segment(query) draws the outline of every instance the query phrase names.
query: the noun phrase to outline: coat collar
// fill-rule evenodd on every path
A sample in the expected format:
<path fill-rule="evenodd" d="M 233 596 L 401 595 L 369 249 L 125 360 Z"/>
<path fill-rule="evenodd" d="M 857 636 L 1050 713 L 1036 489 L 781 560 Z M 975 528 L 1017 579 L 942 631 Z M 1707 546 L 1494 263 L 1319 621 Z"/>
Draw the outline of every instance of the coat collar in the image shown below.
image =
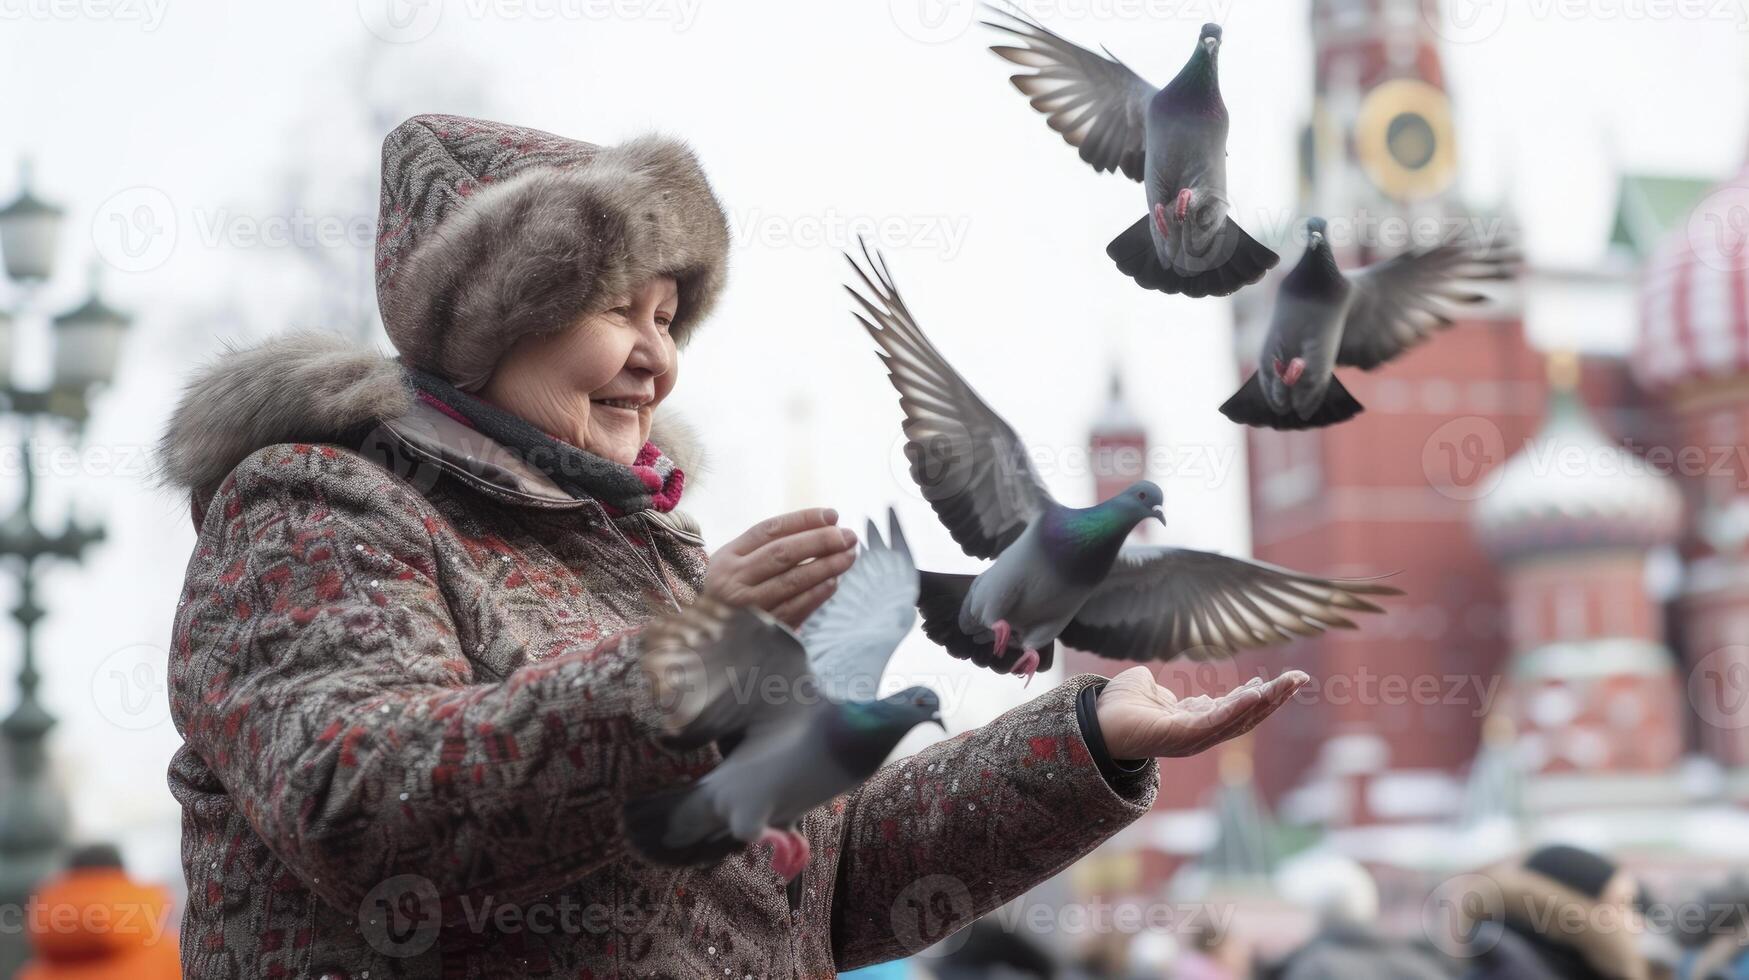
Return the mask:
<path fill-rule="evenodd" d="M 399 417 L 382 422 L 382 428 L 401 450 L 402 459 L 390 465 L 405 467 L 398 472 L 422 492 L 429 489 L 443 472 L 486 495 L 507 503 L 558 511 L 587 509 L 606 518 L 606 510 L 594 499 L 572 497 L 541 471 L 525 462 L 507 447 L 417 398 L 410 409 Z M 690 545 L 704 546 L 700 525 L 679 509 L 666 513 L 648 510 L 629 516 L 669 532 Z"/>
<path fill-rule="evenodd" d="M 443 470 L 475 488 L 501 498 L 544 508 L 579 509 L 595 502 L 572 497 L 548 477 L 501 444 L 417 398 L 409 411 L 397 418 L 383 422 L 383 426 L 415 459 Z M 430 484 L 415 471 L 408 476 L 415 485 Z"/>

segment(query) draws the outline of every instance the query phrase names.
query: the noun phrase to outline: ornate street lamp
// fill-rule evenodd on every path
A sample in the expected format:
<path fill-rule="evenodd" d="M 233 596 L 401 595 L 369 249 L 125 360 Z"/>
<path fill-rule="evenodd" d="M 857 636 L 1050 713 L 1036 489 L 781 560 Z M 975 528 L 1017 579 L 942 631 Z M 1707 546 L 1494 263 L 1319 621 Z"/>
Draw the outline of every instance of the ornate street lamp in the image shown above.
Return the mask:
<path fill-rule="evenodd" d="M 0 252 L 7 277 L 17 282 L 36 283 L 48 279 L 53 267 L 63 209 L 38 199 L 31 190 L 31 168 L 28 161 L 20 164 L 20 194 L 15 200 L 0 210 Z"/>
<path fill-rule="evenodd" d="M 93 265 L 89 298 L 78 307 L 53 318 L 54 340 L 53 387 L 83 392 L 94 386 L 107 385 L 112 379 L 118 363 L 121 342 L 130 321 L 128 317 L 106 305 L 100 296 L 98 266 Z"/>
<path fill-rule="evenodd" d="M 93 273 L 90 296 L 77 307 L 52 319 L 53 377 L 47 389 L 20 389 L 11 380 L 14 329 L 24 317 L 0 310 L 0 403 L 20 424 L 22 494 L 17 510 L 0 521 L 0 556 L 19 580 L 18 603 L 12 612 L 22 631 L 17 703 L 0 724 L 8 782 L 0 796 L 0 906 L 23 907 L 40 881 L 60 866 L 69 818 L 65 797 L 49 776 L 46 738 L 55 722 L 37 696 L 41 677 L 36 663 L 35 626 L 47 612 L 34 601 L 39 559 L 80 560 L 88 547 L 104 538 L 104 528 L 70 521 L 58 531 L 46 532 L 34 520 L 35 479 L 33 446 L 39 425 L 55 426 L 76 439 L 87 416 L 90 390 L 111 380 L 128 317 L 102 303 Z M 19 287 L 10 291 L 20 297 L 50 278 L 62 209 L 35 199 L 27 182 L 18 199 L 0 210 L 0 241 L 6 274 Z M 29 953 L 23 930 L 0 930 L 0 977 L 12 976 Z"/>

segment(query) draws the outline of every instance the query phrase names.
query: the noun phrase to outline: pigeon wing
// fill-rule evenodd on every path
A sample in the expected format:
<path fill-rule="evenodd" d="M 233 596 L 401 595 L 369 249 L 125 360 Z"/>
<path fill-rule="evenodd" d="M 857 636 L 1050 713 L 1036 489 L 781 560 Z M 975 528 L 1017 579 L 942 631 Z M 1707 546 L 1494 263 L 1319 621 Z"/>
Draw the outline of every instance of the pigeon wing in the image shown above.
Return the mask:
<path fill-rule="evenodd" d="M 1349 276 L 1354 289 L 1336 363 L 1370 370 L 1392 359 L 1454 322 L 1448 314 L 1453 307 L 1481 304 L 1489 298 L 1466 283 L 1510 278 L 1515 258 L 1498 251 L 1477 249 L 1464 242 L 1447 242 L 1439 245 L 1412 250 L 1362 268 Z"/>
<path fill-rule="evenodd" d="M 665 740 L 676 748 L 695 748 L 717 740 L 737 740 L 756 728 L 778 728 L 802 717 L 819 698 L 802 643 L 787 627 L 760 610 L 730 605 L 702 596 L 683 611 L 653 623 L 641 636 L 639 659 L 658 710 Z"/>
<path fill-rule="evenodd" d="M 1013 429 L 976 394 L 923 334 L 899 295 L 883 259 L 870 254 L 865 243 L 862 250 L 868 269 L 846 256 L 872 299 L 851 286 L 846 287 L 864 311 L 853 314 L 880 346 L 891 382 L 900 395 L 911 475 L 955 541 L 972 557 L 993 558 L 1014 541 L 1051 499 L 1030 466 L 1025 449 Z"/>
<path fill-rule="evenodd" d="M 1198 660 L 1231 655 L 1240 650 L 1277 644 L 1321 632 L 1329 627 L 1355 628 L 1344 612 L 1383 612 L 1364 596 L 1400 595 L 1397 589 L 1373 583 L 1320 578 L 1265 564 L 1194 550 L 1165 547 L 1129 547 L 1120 552 L 1118 562 L 1059 637 L 1062 643 L 1114 659 L 1138 661 L 1169 660 L 1184 654 Z"/>
<path fill-rule="evenodd" d="M 837 702 L 876 700 L 880 679 L 893 652 L 916 622 L 920 578 L 894 514 L 889 510 L 890 544 L 884 540 L 873 522 L 869 521 L 864 549 L 849 570 L 840 577 L 835 594 L 803 623 L 800 637 L 823 694 Z"/>
<path fill-rule="evenodd" d="M 1033 108 L 1046 116 L 1048 125 L 1079 151 L 1080 157 L 1100 173 L 1120 170 L 1128 178 L 1141 182 L 1144 174 L 1147 106 L 1158 90 L 1117 59 L 1083 49 L 1030 19 L 1017 9 L 988 9 L 1002 20 L 982 23 L 1014 38 L 1019 43 L 992 45 L 990 51 L 1027 71 L 1010 76 L 1011 83 L 1028 98 Z"/>

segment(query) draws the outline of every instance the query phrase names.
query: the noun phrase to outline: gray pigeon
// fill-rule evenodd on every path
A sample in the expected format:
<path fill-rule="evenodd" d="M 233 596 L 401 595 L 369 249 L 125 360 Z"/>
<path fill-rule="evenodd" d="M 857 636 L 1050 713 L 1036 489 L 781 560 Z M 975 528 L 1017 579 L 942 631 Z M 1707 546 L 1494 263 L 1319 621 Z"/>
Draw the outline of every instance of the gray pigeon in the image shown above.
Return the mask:
<path fill-rule="evenodd" d="M 1372 370 L 1454 322 L 1441 309 L 1449 305 L 1474 305 L 1488 298 L 1459 284 L 1509 278 L 1512 259 L 1504 253 L 1456 241 L 1406 252 L 1345 275 L 1337 264 L 1323 218 L 1308 219 L 1308 246 L 1299 264 L 1283 280 L 1259 363 L 1263 365 L 1220 409 L 1234 423 L 1285 430 L 1320 428 L 1349 420 L 1364 408 L 1332 374 L 1337 365 Z"/>
<path fill-rule="evenodd" d="M 949 532 L 968 555 L 995 561 L 977 576 L 923 572 L 920 605 L 926 634 L 955 656 L 1001 672 L 1027 675 L 1051 665 L 1054 640 L 1110 658 L 1143 661 L 1222 655 L 1315 634 L 1328 627 L 1355 628 L 1338 610 L 1381 612 L 1365 595 L 1400 595 L 1398 590 L 1374 583 L 1322 579 L 1260 563 L 1193 550 L 1164 547 L 1122 547 L 1127 534 L 1143 519 L 1163 519 L 1161 488 L 1144 480 L 1091 508 L 1072 508 L 1056 503 L 1032 471 L 1023 445 L 1009 425 L 974 392 L 926 338 L 901 299 L 884 262 L 863 248 L 868 270 L 849 259 L 871 297 L 847 286 L 865 314 L 856 317 L 881 348 L 891 382 L 899 393 L 911 475 Z"/>
<path fill-rule="evenodd" d="M 1081 48 L 1031 20 L 1018 10 L 991 10 L 1013 23 L 983 22 L 1020 40 L 1023 46 L 995 45 L 990 49 L 1005 60 L 1034 71 L 1011 76 L 1011 82 L 1083 158 L 1099 172 L 1117 171 L 1144 184 L 1148 213 L 1108 245 L 1107 252 L 1121 270 L 1145 288 L 1194 297 L 1227 296 L 1259 280 L 1280 261 L 1275 253 L 1252 238 L 1229 216 L 1226 169 L 1229 117 L 1219 89 L 1218 64 L 1223 29 L 1214 23 L 1204 25 L 1196 49 L 1179 75 L 1163 89 L 1156 89 L 1123 63 Z"/>
<path fill-rule="evenodd" d="M 634 848 L 651 862 L 674 866 L 711 864 L 755 841 L 772 843 L 772 867 L 788 881 L 809 861 L 808 841 L 793 828 L 805 813 L 868 779 L 907 732 L 922 722 L 942 723 L 937 695 L 918 686 L 878 700 L 873 693 L 888 660 L 915 622 L 919 578 L 894 518 L 890 548 L 871 522 L 865 547 L 831 599 L 804 624 L 801 638 L 761 611 L 702 598 L 676 616 L 655 623 L 642 635 L 640 661 L 661 714 L 665 741 L 677 748 L 697 748 L 714 741 L 725 747 L 723 762 L 696 782 L 627 802 L 624 826 Z"/>

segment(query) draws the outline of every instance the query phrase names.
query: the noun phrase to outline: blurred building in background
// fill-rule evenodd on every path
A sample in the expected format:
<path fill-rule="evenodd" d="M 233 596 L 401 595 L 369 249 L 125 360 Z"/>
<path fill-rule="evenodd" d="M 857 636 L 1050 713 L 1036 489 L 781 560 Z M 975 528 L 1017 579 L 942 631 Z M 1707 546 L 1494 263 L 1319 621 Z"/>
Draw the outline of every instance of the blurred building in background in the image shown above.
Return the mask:
<path fill-rule="evenodd" d="M 1719 861 L 1749 836 L 1749 316 L 1749 169 L 1723 185 L 1668 175 L 1623 175 L 1612 238 L 1601 261 L 1584 268 L 1527 267 L 1520 284 L 1378 372 L 1338 371 L 1367 412 L 1341 427 L 1303 432 L 1249 431 L 1249 484 L 1256 558 L 1320 575 L 1391 577 L 1407 594 L 1359 631 L 1339 631 L 1225 664 L 1167 663 L 1155 671 L 1174 691 L 1219 693 L 1252 676 L 1304 667 L 1315 684 L 1271 721 L 1267 751 L 1178 761 L 1151 815 L 1113 842 L 1100 860 L 1133 868 L 1118 891 L 1136 898 L 1234 902 L 1268 948 L 1288 949 L 1312 928 L 1312 916 L 1284 913 L 1276 882 L 1284 865 L 1336 857 L 1358 861 L 1378 880 L 1386 922 L 1419 933 L 1423 900 L 1438 881 L 1545 840 L 1568 840 L 1616 855 L 1654 884 L 1681 891 L 1714 875 Z M 1514 240 L 1512 215 L 1468 212 L 1453 193 L 1458 156 L 1439 52 L 1437 0 L 1314 0 L 1310 22 L 1317 98 L 1301 140 L 1301 210 L 1326 217 L 1345 269 L 1395 254 L 1419 228 L 1465 229 L 1487 241 Z M 1115 388 L 1092 436 L 1101 498 L 1140 474 L 1119 464 L 1150 437 Z M 1628 359 L 1533 349 L 1527 327 L 1547 323 L 1635 322 L 1640 346 Z M 1284 260 L 1273 279 L 1236 298 L 1240 376 L 1252 372 L 1280 279 L 1304 250 L 1300 237 L 1275 243 Z M 1112 663 L 1071 651 L 1070 669 L 1112 672 Z"/>
<path fill-rule="evenodd" d="M 1699 748 L 1723 769 L 1726 794 L 1738 801 L 1749 800 L 1749 720 L 1738 700 L 1749 687 L 1749 501 L 1749 331 L 1749 171 L 1748 167 L 1708 193 L 1646 263 L 1640 297 L 1641 329 L 1633 361 L 1635 380 L 1657 399 L 1669 444 L 1689 450 L 1676 464 L 1687 505 L 1679 547 L 1684 573 L 1673 605 L 1675 640 L 1684 657 L 1697 724 L 1690 733 Z"/>

